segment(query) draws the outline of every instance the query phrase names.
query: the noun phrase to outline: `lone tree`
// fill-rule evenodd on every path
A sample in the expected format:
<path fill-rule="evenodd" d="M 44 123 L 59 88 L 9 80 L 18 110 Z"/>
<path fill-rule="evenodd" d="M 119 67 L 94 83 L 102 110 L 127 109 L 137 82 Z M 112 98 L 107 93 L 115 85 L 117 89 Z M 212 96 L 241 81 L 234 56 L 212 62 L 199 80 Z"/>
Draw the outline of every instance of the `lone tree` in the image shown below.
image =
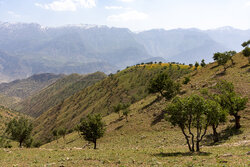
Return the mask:
<path fill-rule="evenodd" d="M 94 143 L 94 149 L 96 149 L 96 145 L 97 139 L 102 138 L 104 134 L 106 129 L 105 130 L 105 125 L 103 121 L 102 123 L 102 116 L 100 114 L 97 114 L 93 115 L 88 115 L 87 117 L 87 121 L 86 119 L 81 121 L 79 128 L 79 129 L 81 132 L 81 134 L 84 138 L 86 140 Z"/>
<path fill-rule="evenodd" d="M 22 144 L 27 141 L 28 143 L 31 139 L 31 133 L 33 129 L 33 126 L 31 122 L 27 119 L 23 117 L 22 117 L 18 119 L 18 120 L 14 118 L 7 124 L 6 133 L 11 135 L 12 139 L 18 141 L 19 143 L 19 147 L 22 147 Z"/>
<path fill-rule="evenodd" d="M 167 100 L 169 100 L 173 98 L 175 96 L 180 92 L 180 84 L 173 81 L 167 74 L 163 73 L 159 73 L 157 76 L 150 81 L 150 84 L 148 89 L 150 93 L 158 93 L 158 91 L 161 95 L 163 97 Z"/>
<path fill-rule="evenodd" d="M 206 65 L 205 60 L 203 58 L 200 65 L 203 67 L 207 66 Z"/>
<path fill-rule="evenodd" d="M 223 65 L 224 69 L 224 72 L 227 70 L 228 66 L 226 66 L 227 62 L 232 58 L 229 57 L 231 56 L 225 53 L 222 53 L 218 52 L 214 54 L 213 58 L 218 64 L 219 65 Z"/>
<path fill-rule="evenodd" d="M 179 126 L 182 132 L 186 139 L 188 145 L 189 151 L 194 152 L 196 146 L 196 151 L 199 152 L 200 150 L 200 143 L 206 134 L 208 126 L 211 124 L 211 118 L 210 113 L 213 109 L 213 104 L 207 101 L 203 98 L 200 96 L 196 95 L 192 95 L 189 97 L 182 98 L 178 97 L 174 98 L 171 104 L 168 105 L 166 109 L 167 112 L 165 116 L 165 119 L 175 126 Z M 195 127 L 195 131 L 193 130 Z"/>

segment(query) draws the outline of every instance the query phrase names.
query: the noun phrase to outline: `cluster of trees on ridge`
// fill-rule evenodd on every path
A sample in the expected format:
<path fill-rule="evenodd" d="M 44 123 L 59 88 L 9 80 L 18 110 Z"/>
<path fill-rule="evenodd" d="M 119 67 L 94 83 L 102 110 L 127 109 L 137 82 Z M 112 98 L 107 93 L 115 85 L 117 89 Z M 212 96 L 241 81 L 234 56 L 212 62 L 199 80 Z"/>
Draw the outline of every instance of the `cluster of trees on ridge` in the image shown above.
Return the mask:
<path fill-rule="evenodd" d="M 235 92 L 233 84 L 224 80 L 219 82 L 215 86 L 208 89 L 203 89 L 200 91 L 201 95 L 193 94 L 186 97 L 181 97 L 177 96 L 180 92 L 181 86 L 182 85 L 174 81 L 165 73 L 159 73 L 150 82 L 148 89 L 150 93 L 160 93 L 163 98 L 167 101 L 171 101 L 166 108 L 165 120 L 170 122 L 173 126 L 178 126 L 185 137 L 190 152 L 200 151 L 200 143 L 206 134 L 208 127 L 212 126 L 213 134 L 213 138 L 214 142 L 218 142 L 219 140 L 217 129 L 220 124 L 226 122 L 227 115 L 232 115 L 235 119 L 235 129 L 241 129 L 239 112 L 245 109 L 248 101 L 247 97 L 242 97 Z M 106 129 L 105 124 L 102 120 L 102 116 L 99 114 L 92 114 L 94 115 L 89 115 L 84 119 L 82 119 L 77 127 L 78 130 L 84 138 L 86 140 L 94 143 L 94 149 L 97 149 L 97 139 L 103 137 Z M 28 119 L 21 117 L 18 119 L 15 118 L 8 123 L 5 132 L 11 136 L 11 139 L 18 141 L 21 148 L 24 142 L 26 147 L 30 147 L 33 141 L 31 134 L 33 127 L 32 123 Z M 214 54 L 214 60 L 220 65 L 224 65 L 224 72 L 227 68 L 225 66 L 230 59 L 233 66 L 235 63 L 232 58 L 237 53 L 234 51 L 227 51 L 229 52 L 219 53 L 220 52 Z M 129 113 L 129 104 L 124 104 L 120 103 L 113 107 L 113 111 L 119 114 L 120 119 L 120 111 L 123 110 L 123 115 L 126 116 L 126 120 L 128 121 L 127 117 Z M 67 132 L 65 128 L 60 128 L 62 129 L 52 131 L 56 141 L 60 135 L 65 139 Z M 246 48 L 242 52 L 245 57 L 249 57 L 249 48 L 250 40 L 241 45 Z M 191 80 L 187 76 L 182 84 L 186 84 Z M 204 60 L 202 60 L 201 65 L 202 67 L 206 66 Z M 200 63 L 196 62 L 195 64 L 196 70 Z"/>

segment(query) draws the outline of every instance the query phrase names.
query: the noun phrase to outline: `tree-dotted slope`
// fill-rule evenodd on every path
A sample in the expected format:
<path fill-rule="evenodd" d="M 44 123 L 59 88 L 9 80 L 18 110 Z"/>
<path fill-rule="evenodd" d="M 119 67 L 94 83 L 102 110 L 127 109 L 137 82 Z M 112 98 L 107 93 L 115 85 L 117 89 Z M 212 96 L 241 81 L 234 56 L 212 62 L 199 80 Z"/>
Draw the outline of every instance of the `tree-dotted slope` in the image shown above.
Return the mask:
<path fill-rule="evenodd" d="M 113 106 L 119 103 L 128 103 L 132 104 L 146 97 L 148 94 L 147 88 L 150 80 L 158 73 L 162 71 L 167 73 L 173 77 L 173 79 L 177 79 L 183 75 L 189 72 L 190 70 L 186 68 L 179 68 L 176 66 L 169 67 L 160 65 L 158 66 L 152 67 L 149 65 L 144 66 L 136 66 L 128 68 L 114 75 L 111 75 L 107 78 L 100 82 L 99 82 L 92 86 L 88 87 L 68 98 L 58 105 L 45 112 L 34 121 L 35 126 L 34 131 L 35 137 L 40 139 L 43 141 L 47 141 L 52 138 L 52 130 L 61 127 L 67 128 L 68 130 L 75 127 L 79 123 L 80 119 L 84 117 L 90 113 L 100 113 L 106 115 L 112 112 Z"/>

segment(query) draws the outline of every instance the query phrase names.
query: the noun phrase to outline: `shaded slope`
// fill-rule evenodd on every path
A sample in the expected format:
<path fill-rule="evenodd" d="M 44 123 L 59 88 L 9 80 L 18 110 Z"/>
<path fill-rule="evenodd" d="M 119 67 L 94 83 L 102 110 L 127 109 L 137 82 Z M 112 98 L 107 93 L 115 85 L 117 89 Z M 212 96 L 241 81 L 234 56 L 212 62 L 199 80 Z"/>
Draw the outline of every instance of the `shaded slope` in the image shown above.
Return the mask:
<path fill-rule="evenodd" d="M 51 133 L 54 128 L 64 127 L 68 129 L 73 128 L 79 123 L 80 119 L 90 113 L 100 113 L 106 115 L 112 112 L 112 107 L 120 102 L 125 103 L 130 103 L 132 104 L 144 98 L 148 95 L 147 87 L 150 80 L 156 74 L 163 70 L 168 73 L 175 79 L 176 79 L 190 71 L 184 67 L 179 69 L 175 66 L 171 68 L 166 67 L 162 66 L 158 66 L 153 68 L 149 65 L 147 66 L 137 66 L 129 68 L 118 73 L 110 76 L 102 81 L 79 92 L 68 98 L 58 105 L 52 108 L 48 111 L 44 113 L 34 121 L 35 127 L 34 131 L 36 138 L 40 138 L 44 141 L 51 139 L 52 135 Z"/>
<path fill-rule="evenodd" d="M 22 113 L 24 113 L 34 117 L 37 117 L 52 107 L 59 104 L 61 102 L 68 97 L 79 91 L 84 88 L 89 86 L 92 85 L 100 80 L 104 79 L 106 77 L 105 73 L 97 72 L 92 74 L 86 75 L 72 74 L 56 81 L 56 82 L 50 85 L 34 95 L 30 97 L 29 97 L 20 103 L 16 106 L 15 107 L 16 110 Z"/>
<path fill-rule="evenodd" d="M 35 93 L 45 87 L 53 83 L 58 79 L 62 77 L 64 75 L 59 75 L 47 73 L 43 74 L 37 74 L 30 77 L 26 79 L 18 80 L 13 81 L 9 83 L 4 83 L 0 84 L 0 93 L 1 93 L 8 96 L 12 96 L 16 97 L 23 98 L 27 97 Z"/>

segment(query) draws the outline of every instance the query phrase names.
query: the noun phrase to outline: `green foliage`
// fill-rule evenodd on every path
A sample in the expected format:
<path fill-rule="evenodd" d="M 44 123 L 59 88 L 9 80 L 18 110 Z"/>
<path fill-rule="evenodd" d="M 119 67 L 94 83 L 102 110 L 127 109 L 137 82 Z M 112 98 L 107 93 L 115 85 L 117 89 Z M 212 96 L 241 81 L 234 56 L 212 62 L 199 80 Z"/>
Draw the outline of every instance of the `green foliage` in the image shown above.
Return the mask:
<path fill-rule="evenodd" d="M 199 66 L 199 63 L 197 61 L 195 64 L 195 70 L 197 70 Z"/>
<path fill-rule="evenodd" d="M 227 114 L 228 114 L 226 110 L 223 109 L 220 105 L 220 104 L 213 100 L 207 100 L 208 113 L 208 117 L 210 124 L 208 124 L 212 126 L 213 134 L 213 138 L 214 142 L 218 142 L 219 141 L 219 137 L 217 131 L 217 129 L 220 123 L 225 123 L 226 121 Z"/>
<path fill-rule="evenodd" d="M 166 111 L 165 119 L 171 123 L 172 125 L 180 127 L 182 132 L 185 137 L 190 151 L 195 151 L 195 144 L 196 146 L 196 151 L 200 151 L 200 143 L 205 135 L 207 131 L 208 126 L 211 125 L 213 117 L 213 113 L 217 106 L 214 102 L 205 100 L 203 97 L 196 95 L 192 95 L 189 97 L 185 97 L 183 98 L 177 97 L 173 99 L 172 103 L 167 106 Z M 192 132 L 193 128 L 197 129 L 196 130 L 196 133 Z"/>
<path fill-rule="evenodd" d="M 23 117 L 22 117 L 17 120 L 15 118 L 11 120 L 8 124 L 6 129 L 6 133 L 11 135 L 12 139 L 17 141 L 19 142 L 19 146 L 22 147 L 23 142 L 25 142 L 29 143 L 29 141 L 31 138 L 31 134 L 33 127 L 32 123 L 27 119 Z"/>
<path fill-rule="evenodd" d="M 248 47 L 246 46 L 250 45 L 250 40 L 247 41 L 242 43 L 242 47 Z"/>
<path fill-rule="evenodd" d="M 187 84 L 191 81 L 190 77 L 184 77 L 183 84 Z"/>
<path fill-rule="evenodd" d="M 217 86 L 216 84 L 215 88 L 217 92 L 213 95 L 218 98 L 217 99 L 223 109 L 227 110 L 229 114 L 235 117 L 235 125 L 236 129 L 239 129 L 240 127 L 240 119 L 239 112 L 245 109 L 248 101 L 248 100 L 245 96 L 244 98 L 237 94 L 234 89 L 234 85 L 230 82 L 228 82 L 224 80 L 217 83 Z"/>
<path fill-rule="evenodd" d="M 106 129 L 105 130 L 105 125 L 103 121 L 102 123 L 102 116 L 100 114 L 97 114 L 93 115 L 88 115 L 86 120 L 81 121 L 79 128 L 79 129 L 81 132 L 81 134 L 84 138 L 86 140 L 94 143 L 94 149 L 96 149 L 96 143 L 97 139 L 102 138 L 104 134 Z"/>
<path fill-rule="evenodd" d="M 224 67 L 224 71 L 226 71 L 227 67 L 226 65 L 229 60 L 230 60 L 230 56 L 227 54 L 218 52 L 214 54 L 213 58 L 218 64 L 219 65 L 223 65 Z"/>
<path fill-rule="evenodd" d="M 250 47 L 245 47 L 245 48 L 242 52 L 245 57 L 249 57 L 248 58 L 250 64 Z"/>
<path fill-rule="evenodd" d="M 217 65 L 222 65 L 224 66 L 224 70 L 225 72 L 228 67 L 226 65 L 229 60 L 231 60 L 231 61 L 233 65 L 235 64 L 233 60 L 233 57 L 236 53 L 236 51 L 229 51 L 222 53 L 218 52 L 214 54 L 213 59 L 219 64 Z"/>
<path fill-rule="evenodd" d="M 60 128 L 58 131 L 58 135 L 63 137 L 64 141 L 65 139 L 65 135 L 66 137 L 67 132 L 66 128 Z"/>
<path fill-rule="evenodd" d="M 205 60 L 203 58 L 200 65 L 203 67 L 207 66 L 206 65 Z"/>
<path fill-rule="evenodd" d="M 4 137 L 0 137 L 0 148 L 10 148 L 13 146 L 9 143 L 12 142 L 8 139 Z"/>
<path fill-rule="evenodd" d="M 171 99 L 179 93 L 180 89 L 180 84 L 175 82 L 170 78 L 168 74 L 164 73 L 159 73 L 156 77 L 151 80 L 148 89 L 150 93 L 157 93 L 159 92 L 166 100 L 170 100 Z"/>

